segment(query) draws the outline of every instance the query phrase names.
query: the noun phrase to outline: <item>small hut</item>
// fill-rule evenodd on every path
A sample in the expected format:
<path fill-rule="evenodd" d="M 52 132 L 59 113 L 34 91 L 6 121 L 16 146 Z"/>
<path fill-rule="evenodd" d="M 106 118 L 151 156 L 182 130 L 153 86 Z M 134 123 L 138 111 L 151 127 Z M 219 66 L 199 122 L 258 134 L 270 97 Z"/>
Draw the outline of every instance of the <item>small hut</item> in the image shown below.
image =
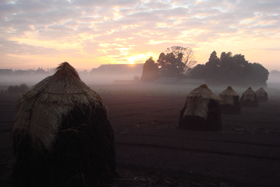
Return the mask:
<path fill-rule="evenodd" d="M 222 129 L 220 109 L 219 102 L 219 98 L 210 90 L 206 84 L 202 84 L 202 85 L 192 91 L 187 95 L 184 107 L 183 108 L 180 113 L 179 125 L 178 128 L 185 129 L 193 130 L 212 131 L 217 131 Z"/>
<path fill-rule="evenodd" d="M 241 108 L 239 98 L 240 98 L 239 94 L 236 93 L 231 86 L 228 86 L 226 90 L 222 91 L 219 95 L 220 101 L 220 105 L 221 113 L 226 114 L 240 114 L 241 112 Z"/>
<path fill-rule="evenodd" d="M 258 107 L 259 105 L 258 99 L 256 94 L 252 89 L 250 86 L 242 95 L 240 101 L 241 106 L 244 107 Z"/>
<path fill-rule="evenodd" d="M 261 88 L 256 91 L 256 94 L 259 102 L 263 102 L 263 103 L 268 101 L 268 95 L 266 91 L 261 87 Z"/>
<path fill-rule="evenodd" d="M 107 116 L 107 110 L 103 103 L 99 95 L 83 83 L 75 69 L 68 63 L 64 61 L 56 70 L 55 74 L 44 79 L 27 92 L 23 94 L 18 104 L 13 131 L 13 144 L 16 161 L 13 170 L 12 175 L 14 186 L 27 186 L 31 187 L 46 186 L 102 186 L 107 183 L 112 182 L 116 175 L 115 164 L 115 153 L 114 136 L 112 128 Z"/>

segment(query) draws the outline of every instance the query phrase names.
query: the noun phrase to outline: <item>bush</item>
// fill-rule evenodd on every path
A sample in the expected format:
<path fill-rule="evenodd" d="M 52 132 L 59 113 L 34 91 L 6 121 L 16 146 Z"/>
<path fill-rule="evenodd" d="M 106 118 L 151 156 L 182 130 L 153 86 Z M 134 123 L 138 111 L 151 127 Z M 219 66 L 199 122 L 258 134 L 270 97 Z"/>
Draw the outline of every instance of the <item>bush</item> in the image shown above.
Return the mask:
<path fill-rule="evenodd" d="M 22 93 L 26 92 L 29 88 L 26 84 L 20 84 L 19 88 L 19 92 Z"/>
<path fill-rule="evenodd" d="M 9 86 L 8 89 L 8 93 L 23 93 L 29 89 L 29 87 L 25 84 L 20 84 L 20 86 L 17 85 L 13 86 Z"/>

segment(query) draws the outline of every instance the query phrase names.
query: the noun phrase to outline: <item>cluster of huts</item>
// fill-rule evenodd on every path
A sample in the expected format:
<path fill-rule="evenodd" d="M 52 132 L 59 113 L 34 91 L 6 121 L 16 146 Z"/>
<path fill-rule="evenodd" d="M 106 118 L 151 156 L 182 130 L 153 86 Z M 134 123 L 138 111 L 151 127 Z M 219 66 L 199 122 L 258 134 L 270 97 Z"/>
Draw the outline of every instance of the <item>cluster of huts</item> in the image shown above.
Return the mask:
<path fill-rule="evenodd" d="M 233 88 L 229 86 L 217 96 L 210 90 L 206 84 L 203 84 L 189 93 L 186 98 L 185 104 L 183 108 L 180 113 L 179 128 L 193 130 L 204 130 L 217 131 L 222 129 L 221 118 L 221 113 L 226 114 L 241 114 L 241 107 L 258 107 L 260 102 L 268 102 L 268 95 L 266 91 L 262 88 L 258 89 L 255 93 L 250 86 L 242 95 L 241 99 L 239 94 L 235 92 Z"/>
<path fill-rule="evenodd" d="M 15 187 L 22 186 L 34 187 L 41 186 L 103 186 L 113 181 L 118 176 L 116 169 L 114 135 L 110 122 L 107 116 L 107 109 L 103 104 L 100 96 L 83 83 L 75 69 L 69 63 L 64 62 L 57 69 L 55 74 L 44 79 L 22 95 L 17 107 L 17 111 L 13 131 L 13 144 L 16 161 L 12 172 L 13 182 Z M 206 130 L 217 131 L 222 129 L 221 118 L 221 113 L 226 113 L 239 114 L 241 106 L 248 106 L 257 107 L 259 103 L 267 101 L 267 94 L 262 88 L 255 92 L 250 87 L 245 91 L 240 99 L 238 94 L 230 86 L 217 96 L 210 90 L 205 83 L 189 93 L 184 106 L 180 113 L 179 128 L 197 130 Z"/>

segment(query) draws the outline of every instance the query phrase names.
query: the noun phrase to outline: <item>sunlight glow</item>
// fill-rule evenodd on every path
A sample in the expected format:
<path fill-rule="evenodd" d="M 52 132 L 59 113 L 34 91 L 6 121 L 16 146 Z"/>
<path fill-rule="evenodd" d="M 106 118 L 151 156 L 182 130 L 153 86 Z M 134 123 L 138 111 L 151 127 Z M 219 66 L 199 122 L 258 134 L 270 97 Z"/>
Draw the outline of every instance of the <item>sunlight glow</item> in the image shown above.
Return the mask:
<path fill-rule="evenodd" d="M 134 64 L 134 61 L 139 58 L 136 56 L 131 56 L 133 57 L 128 57 L 127 60 L 128 60 L 130 64 Z"/>
<path fill-rule="evenodd" d="M 130 64 L 142 63 L 146 63 L 145 62 L 149 57 L 153 56 L 157 56 L 159 54 L 155 54 L 150 52 L 146 54 L 137 54 L 126 58 Z"/>
<path fill-rule="evenodd" d="M 233 0 L 220 2 L 216 1 L 202 0 L 187 1 L 179 0 L 157 0 L 115 1 L 111 3 L 83 0 L 64 0 L 54 6 L 44 6 L 40 3 L 33 3 L 29 0 L 22 1 L 16 0 L 0 0 L 2 7 L 8 7 L 7 11 L 2 11 L 0 16 L 1 30 L 0 36 L 1 40 L 0 67 L 24 68 L 47 64 L 51 67 L 55 67 L 59 62 L 67 60 L 78 67 L 94 68 L 104 63 L 130 64 L 143 63 L 152 56 L 156 62 L 160 53 L 165 51 L 168 47 L 175 46 L 189 47 L 193 49 L 198 62 L 202 64 L 207 62 L 210 55 L 214 49 L 218 53 L 230 51 L 234 54 L 241 54 L 246 56 L 250 62 L 255 60 L 266 66 L 280 69 L 279 61 L 280 37 L 278 22 L 279 12 L 277 8 L 272 6 L 278 5 L 275 0 L 249 1 Z M 25 7 L 30 4 L 30 8 Z M 263 50 L 263 52 L 255 52 Z"/>

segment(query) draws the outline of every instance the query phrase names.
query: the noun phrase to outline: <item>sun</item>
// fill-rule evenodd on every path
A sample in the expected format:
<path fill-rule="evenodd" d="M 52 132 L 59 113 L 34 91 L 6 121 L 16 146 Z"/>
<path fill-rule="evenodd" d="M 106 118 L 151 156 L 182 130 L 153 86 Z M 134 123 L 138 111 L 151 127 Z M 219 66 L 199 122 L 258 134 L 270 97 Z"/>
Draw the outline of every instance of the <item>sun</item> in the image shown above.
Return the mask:
<path fill-rule="evenodd" d="M 132 57 L 128 57 L 127 59 L 129 63 L 130 64 L 134 64 L 137 59 L 140 59 L 136 56 L 130 56 Z"/>
<path fill-rule="evenodd" d="M 142 61 L 143 63 L 147 60 L 149 56 L 152 56 L 149 54 L 138 54 L 136 55 L 132 55 L 134 56 L 127 57 L 127 59 L 129 63 L 130 64 L 140 63 L 139 62 L 141 63 Z"/>

